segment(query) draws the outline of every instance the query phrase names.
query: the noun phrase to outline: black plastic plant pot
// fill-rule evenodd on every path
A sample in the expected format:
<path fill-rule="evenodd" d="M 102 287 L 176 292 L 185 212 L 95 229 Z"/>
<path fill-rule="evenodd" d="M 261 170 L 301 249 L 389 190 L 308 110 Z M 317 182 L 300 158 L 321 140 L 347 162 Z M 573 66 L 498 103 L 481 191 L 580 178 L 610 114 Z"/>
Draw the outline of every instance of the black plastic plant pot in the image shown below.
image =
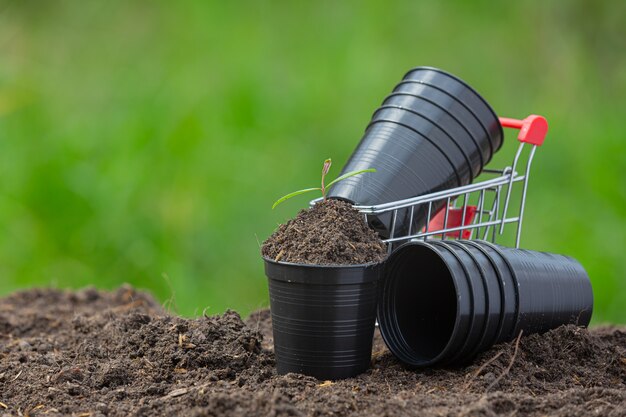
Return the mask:
<path fill-rule="evenodd" d="M 444 92 L 429 85 L 420 83 L 415 81 L 404 81 L 395 87 L 391 95 L 387 97 L 383 103 L 384 106 L 390 97 L 400 95 L 412 97 L 421 99 L 415 105 L 423 106 L 425 102 L 429 102 L 440 108 L 445 109 L 445 113 L 452 115 L 458 122 L 460 122 L 472 139 L 464 144 L 467 147 L 474 147 L 479 150 L 480 154 L 481 165 L 486 165 L 492 158 L 494 150 L 488 131 L 478 120 L 470 110 L 460 102 Z M 446 103 L 445 107 L 439 103 Z"/>
<path fill-rule="evenodd" d="M 461 242 L 448 242 L 459 245 L 472 254 L 473 258 L 479 263 L 485 277 L 490 276 L 497 279 L 487 279 L 490 293 L 494 293 L 497 284 L 501 298 L 491 297 L 489 301 L 489 307 L 490 323 L 498 323 L 493 340 L 488 333 L 478 350 L 488 349 L 491 344 L 509 341 L 514 338 L 514 328 L 517 321 L 518 303 L 518 291 L 516 283 L 506 262 L 496 250 L 488 242 L 466 240 Z M 489 332 L 494 330 L 491 326 Z M 493 316 L 497 313 L 497 318 Z"/>
<path fill-rule="evenodd" d="M 429 67 L 416 67 L 408 72 L 404 77 L 402 81 L 411 83 L 415 82 L 433 87 L 445 93 L 464 105 L 475 117 L 484 128 L 492 146 L 492 153 L 500 149 L 503 143 L 503 129 L 494 110 L 482 96 L 468 84 L 458 77 L 440 69 Z"/>
<path fill-rule="evenodd" d="M 473 291 L 467 278 L 466 268 L 449 250 L 426 243 L 411 241 L 397 248 L 386 261 L 383 284 L 378 309 L 379 330 L 386 344 L 392 353 L 407 365 L 421 367 L 442 363 L 449 363 L 465 345 L 473 323 Z"/>
<path fill-rule="evenodd" d="M 585 270 L 579 262 L 573 258 L 563 255 L 492 245 L 505 260 L 513 274 L 517 285 L 519 304 L 517 321 L 512 338 L 522 331 L 526 334 L 541 332 L 569 323 L 587 327 L 591 319 L 593 307 L 593 294 L 590 280 Z M 490 245 L 487 241 L 483 245 Z"/>
<path fill-rule="evenodd" d="M 312 376 L 322 380 L 335 380 L 353 377 L 367 370 L 370 366 L 372 345 L 382 264 L 335 266 L 306 265 L 280 262 L 264 259 L 268 279 L 277 373 L 282 374 L 293 372 Z"/>
<path fill-rule="evenodd" d="M 426 137 L 418 134 L 408 126 L 394 122 L 380 121 L 368 127 L 364 139 L 369 145 L 357 148 L 346 166 L 353 170 L 376 168 L 377 172 L 351 177 L 334 185 L 328 194 L 332 198 L 337 198 L 359 205 L 372 205 L 435 192 L 459 186 L 459 177 L 449 158 Z M 393 231 L 395 236 L 406 234 L 410 223 L 410 209 L 398 210 L 395 227 L 391 213 L 368 217 L 369 225 L 384 238 L 390 237 Z M 427 206 L 414 211 L 413 230 L 417 230 L 426 224 Z M 443 206 L 444 201 L 439 201 L 431 210 L 433 216 Z"/>
<path fill-rule="evenodd" d="M 360 142 L 343 168 L 342 173 L 375 167 L 377 173 L 354 176 L 336 184 L 329 191 L 329 197 L 341 199 L 357 205 L 371 206 L 414 197 L 468 184 L 480 173 L 502 141 L 502 130 L 497 117 L 474 90 L 446 73 L 431 70 L 418 72 L 424 76 L 424 85 L 419 80 L 420 74 L 402 81 L 394 91 L 402 92 L 406 88 L 406 96 L 410 95 L 415 104 L 400 107 L 393 103 L 385 103 L 375 113 Z M 415 210 L 412 220 L 407 213 L 399 213 L 394 226 L 391 214 L 368 218 L 371 226 L 385 239 L 408 231 L 409 222 L 417 230 L 426 224 L 428 209 Z M 440 205 L 432 208 L 431 214 L 435 214 L 444 201 Z"/>
<path fill-rule="evenodd" d="M 378 310 L 378 319 L 382 336 L 390 350 L 405 364 L 415 367 L 464 363 L 496 343 L 512 340 L 520 334 L 541 333 L 565 324 L 588 325 L 591 317 L 593 298 L 589 277 L 577 261 L 564 256 L 502 247 L 481 241 L 411 241 L 396 249 L 386 261 L 383 284 Z"/>
<path fill-rule="evenodd" d="M 449 172 L 450 165 L 455 172 L 458 185 L 470 183 L 472 179 L 471 164 L 461 147 L 447 136 L 440 128 L 427 119 L 417 113 L 408 109 L 386 106 L 382 106 L 373 115 L 370 125 L 381 123 L 387 123 L 398 124 L 407 128 L 415 134 L 423 138 L 432 144 L 445 158 L 449 165 L 440 166 L 442 171 Z"/>
<path fill-rule="evenodd" d="M 470 125 L 472 120 L 469 113 L 463 114 L 464 109 L 460 108 L 453 113 L 442 107 L 426 97 L 407 93 L 397 92 L 389 95 L 384 101 L 380 108 L 394 107 L 398 108 L 402 108 L 415 113 L 426 119 L 436 126 L 447 138 L 447 140 L 453 142 L 463 153 L 466 159 L 467 164 L 471 168 L 472 180 L 479 176 L 487 160 L 482 153 L 479 144 L 479 135 L 474 134 L 467 126 L 465 120 L 470 120 Z"/>

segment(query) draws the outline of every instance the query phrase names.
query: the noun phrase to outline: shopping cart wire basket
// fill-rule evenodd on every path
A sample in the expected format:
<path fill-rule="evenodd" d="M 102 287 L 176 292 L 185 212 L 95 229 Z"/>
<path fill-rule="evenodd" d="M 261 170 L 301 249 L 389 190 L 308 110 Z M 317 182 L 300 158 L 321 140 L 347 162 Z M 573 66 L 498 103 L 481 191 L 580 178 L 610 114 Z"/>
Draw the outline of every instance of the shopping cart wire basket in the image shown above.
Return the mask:
<path fill-rule="evenodd" d="M 507 118 L 498 118 L 504 128 L 519 129 L 518 138 L 519 144 L 512 165 L 500 170 L 486 169 L 482 172 L 496 177 L 468 185 L 402 200 L 377 205 L 363 206 L 355 206 L 365 217 L 366 221 L 372 216 L 391 213 L 392 218 L 389 238 L 385 239 L 390 251 L 400 243 L 413 239 L 425 240 L 430 238 L 475 239 L 488 240 L 495 243 L 497 235 L 502 235 L 506 224 L 516 224 L 515 247 L 519 247 L 523 217 L 531 165 L 536 149 L 543 144 L 548 127 L 546 118 L 536 115 L 531 115 L 522 120 Z M 410 226 L 403 233 L 399 233 L 396 227 L 396 221 L 400 210 L 410 210 Z M 427 214 L 426 226 L 420 228 L 414 227 L 413 220 L 414 213 L 426 209 Z M 510 209 L 513 187 L 521 187 L 521 199 L 517 211 Z M 528 158 L 522 173 L 518 171 L 524 151 L 529 148 Z M 443 201 L 443 208 L 433 214 L 433 207 L 439 207 Z"/>

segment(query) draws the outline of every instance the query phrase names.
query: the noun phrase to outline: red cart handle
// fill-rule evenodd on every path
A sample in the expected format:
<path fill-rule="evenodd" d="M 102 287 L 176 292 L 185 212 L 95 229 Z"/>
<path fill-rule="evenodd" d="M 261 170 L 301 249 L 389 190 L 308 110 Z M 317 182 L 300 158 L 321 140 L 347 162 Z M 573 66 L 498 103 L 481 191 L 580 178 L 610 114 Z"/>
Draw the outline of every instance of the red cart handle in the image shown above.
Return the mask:
<path fill-rule="evenodd" d="M 528 143 L 533 145 L 540 146 L 543 144 L 548 128 L 547 120 L 543 117 L 538 115 L 531 115 L 522 120 L 500 117 L 499 120 L 503 127 L 519 129 L 518 140 L 523 143 Z"/>

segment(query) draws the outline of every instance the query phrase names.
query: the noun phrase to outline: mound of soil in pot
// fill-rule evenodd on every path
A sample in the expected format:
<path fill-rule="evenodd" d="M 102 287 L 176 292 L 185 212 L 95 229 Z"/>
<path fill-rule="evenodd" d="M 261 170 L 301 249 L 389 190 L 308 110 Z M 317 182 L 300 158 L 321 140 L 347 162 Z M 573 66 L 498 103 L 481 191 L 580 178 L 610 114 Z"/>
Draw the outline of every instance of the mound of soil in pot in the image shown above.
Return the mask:
<path fill-rule="evenodd" d="M 336 382 L 322 381 L 296 374 L 276 375 L 272 347 L 270 314 L 266 309 L 253 314 L 245 322 L 234 312 L 191 319 L 180 318 L 165 311 L 148 295 L 126 286 L 112 292 L 38 290 L 16 293 L 0 300 L 0 416 L 11 416 L 188 416 L 318 416 L 322 415 L 381 416 L 492 416 L 496 415 L 525 416 L 624 416 L 626 411 L 626 328 L 609 327 L 586 330 L 571 326 L 559 328 L 543 335 L 531 335 L 512 343 L 495 346 L 464 367 L 415 371 L 406 369 L 386 350 L 379 336 L 375 337 L 371 369 L 358 377 Z"/>
<path fill-rule="evenodd" d="M 318 203 L 309 209 L 301 210 L 296 217 L 281 225 L 264 243 L 261 250 L 263 256 L 269 259 L 286 262 L 321 265 L 349 265 L 362 264 L 383 261 L 387 253 L 386 246 L 372 229 L 367 224 L 363 216 L 347 202 L 329 199 Z"/>

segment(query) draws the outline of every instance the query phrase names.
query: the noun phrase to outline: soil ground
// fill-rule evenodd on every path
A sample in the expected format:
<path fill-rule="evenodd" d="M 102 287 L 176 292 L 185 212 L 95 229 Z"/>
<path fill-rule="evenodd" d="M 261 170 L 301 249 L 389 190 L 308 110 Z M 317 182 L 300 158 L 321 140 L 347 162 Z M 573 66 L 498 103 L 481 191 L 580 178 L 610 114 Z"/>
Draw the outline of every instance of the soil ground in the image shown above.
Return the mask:
<path fill-rule="evenodd" d="M 278 261 L 322 265 L 347 265 L 362 264 L 381 261 L 385 258 L 387 253 L 385 245 L 374 231 L 369 228 L 362 215 L 348 203 L 338 200 L 329 200 L 318 203 L 311 208 L 300 211 L 296 217 L 281 225 L 264 243 L 261 250 L 264 257 Z"/>
<path fill-rule="evenodd" d="M 204 416 L 230 415 L 241 416 L 313 416 L 330 415 L 383 416 L 415 415 L 426 416 L 545 416 L 626 416 L 626 328 L 611 327 L 595 328 L 589 331 L 574 327 L 563 327 L 542 335 L 531 335 L 513 343 L 496 346 L 465 367 L 414 371 L 403 368 L 386 349 L 377 334 L 370 370 L 358 377 L 333 383 L 295 374 L 277 376 L 275 371 L 269 311 L 264 310 L 254 313 L 244 322 L 235 311 L 216 316 L 187 319 L 168 314 L 148 295 L 126 286 L 112 292 L 100 292 L 90 288 L 75 292 L 51 290 L 34 290 L 16 293 L 0 300 L 0 416 L 144 416 L 167 415 Z"/>

